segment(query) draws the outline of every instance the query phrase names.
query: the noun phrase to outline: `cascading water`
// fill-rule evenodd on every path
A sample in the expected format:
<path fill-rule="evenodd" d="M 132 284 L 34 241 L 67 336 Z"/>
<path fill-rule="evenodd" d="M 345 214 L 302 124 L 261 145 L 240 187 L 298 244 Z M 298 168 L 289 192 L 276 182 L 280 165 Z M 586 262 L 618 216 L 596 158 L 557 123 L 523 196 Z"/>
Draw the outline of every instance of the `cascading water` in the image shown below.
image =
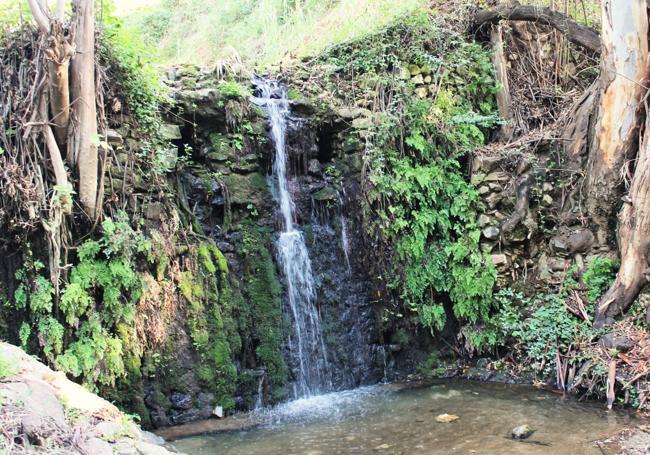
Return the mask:
<path fill-rule="evenodd" d="M 275 150 L 272 169 L 271 188 L 282 216 L 282 230 L 276 242 L 278 261 L 282 269 L 287 288 L 287 297 L 293 323 L 293 332 L 289 339 L 292 366 L 296 376 L 294 384 L 294 397 L 311 396 L 331 387 L 326 348 L 321 326 L 321 319 L 315 304 L 316 297 L 311 262 L 302 232 L 294 222 L 293 202 L 289 188 L 287 145 L 287 130 L 290 119 L 290 106 L 285 88 L 275 81 L 264 79 L 254 79 L 258 96 L 252 100 L 267 110 L 271 131 L 271 137 Z"/>
<path fill-rule="evenodd" d="M 349 243 L 347 221 L 344 212 L 344 201 L 340 191 L 338 194 L 340 216 L 341 230 L 341 240 L 348 273 L 349 274 L 353 273 L 352 272 L 350 260 L 350 247 Z M 345 193 L 343 190 L 343 196 Z"/>

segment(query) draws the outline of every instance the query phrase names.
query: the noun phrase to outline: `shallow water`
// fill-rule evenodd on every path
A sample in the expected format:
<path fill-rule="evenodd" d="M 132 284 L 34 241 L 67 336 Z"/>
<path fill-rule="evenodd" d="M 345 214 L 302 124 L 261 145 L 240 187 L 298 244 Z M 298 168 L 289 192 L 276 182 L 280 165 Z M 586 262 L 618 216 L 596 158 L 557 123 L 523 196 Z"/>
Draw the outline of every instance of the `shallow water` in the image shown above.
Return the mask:
<path fill-rule="evenodd" d="M 608 412 L 599 404 L 581 403 L 533 387 L 453 381 L 441 381 L 425 387 L 397 390 L 393 387 L 379 385 L 303 399 L 287 403 L 256 417 L 266 423 L 250 430 L 186 438 L 173 443 L 180 451 L 193 455 L 263 455 L 393 454 L 591 454 L 614 453 L 611 449 L 596 446 L 595 442 L 629 426 L 632 418 L 627 414 Z M 511 428 L 526 423 L 536 432 L 526 441 L 513 441 L 509 436 Z M 459 419 L 450 423 L 437 423 L 434 417 L 444 413 L 457 415 Z"/>

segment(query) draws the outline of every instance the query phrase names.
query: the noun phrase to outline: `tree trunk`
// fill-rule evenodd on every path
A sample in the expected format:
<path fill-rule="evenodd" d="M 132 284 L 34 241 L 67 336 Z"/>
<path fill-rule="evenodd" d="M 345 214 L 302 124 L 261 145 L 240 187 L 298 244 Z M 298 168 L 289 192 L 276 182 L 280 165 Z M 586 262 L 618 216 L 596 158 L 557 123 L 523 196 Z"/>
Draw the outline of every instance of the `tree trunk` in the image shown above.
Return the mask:
<path fill-rule="evenodd" d="M 500 87 L 496 94 L 496 99 L 499 115 L 506 123 L 501 126 L 499 133 L 500 139 L 507 141 L 511 139 L 513 134 L 510 91 L 507 73 L 507 64 L 504 51 L 501 26 L 492 26 L 490 33 L 490 40 L 493 51 L 492 58 L 492 62 L 495 68 L 496 76 L 497 81 L 500 83 Z"/>
<path fill-rule="evenodd" d="M 51 46 L 46 50 L 48 61 L 48 71 L 50 78 L 50 106 L 52 122 L 54 126 L 54 132 L 58 145 L 62 150 L 67 142 L 68 130 L 70 115 L 69 72 L 70 59 L 74 53 L 74 47 L 64 35 L 62 24 L 57 19 L 51 22 L 49 41 Z"/>
<path fill-rule="evenodd" d="M 98 151 L 99 139 L 97 131 L 96 91 L 95 86 L 95 56 L 94 47 L 95 39 L 94 6 L 93 0 L 74 0 L 73 5 L 75 24 L 76 57 L 72 60 L 71 83 L 77 125 L 74 132 L 71 157 L 76 164 L 79 174 L 79 198 L 84 209 L 91 219 L 95 219 L 97 210 L 98 180 Z"/>
<path fill-rule="evenodd" d="M 649 266 L 648 257 L 650 250 L 650 117 L 646 122 L 642 146 L 638 153 L 636 165 L 629 194 L 619 216 L 619 244 L 621 259 L 621 265 L 614 283 L 600 301 L 596 313 L 595 326 L 599 327 L 613 322 L 614 317 L 624 312 L 632 303 L 646 283 L 645 272 Z"/>
<path fill-rule="evenodd" d="M 610 244 L 613 240 L 611 221 L 614 217 L 620 200 L 620 176 L 626 159 L 633 155 L 637 148 L 640 104 L 646 90 L 643 85 L 647 75 L 648 55 L 648 19 L 645 0 L 630 0 L 626 1 L 602 0 L 602 42 L 600 88 L 601 88 L 599 116 L 591 147 L 587 172 L 587 197 L 585 206 L 596 228 L 596 238 L 601 247 Z"/>

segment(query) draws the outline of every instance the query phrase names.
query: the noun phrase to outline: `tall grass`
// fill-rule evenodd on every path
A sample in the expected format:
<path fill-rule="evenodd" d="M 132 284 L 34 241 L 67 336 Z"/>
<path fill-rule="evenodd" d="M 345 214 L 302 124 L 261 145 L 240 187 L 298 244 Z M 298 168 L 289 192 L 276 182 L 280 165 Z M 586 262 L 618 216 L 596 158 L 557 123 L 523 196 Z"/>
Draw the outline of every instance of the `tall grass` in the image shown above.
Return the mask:
<path fill-rule="evenodd" d="M 125 18 L 128 27 L 138 31 L 143 37 L 158 47 L 162 62 L 191 63 L 207 64 L 231 58 L 241 59 L 249 64 L 263 66 L 294 57 L 300 57 L 316 52 L 333 44 L 360 36 L 383 26 L 396 17 L 428 3 L 424 0 L 189 0 L 159 0 L 159 3 L 128 14 Z"/>

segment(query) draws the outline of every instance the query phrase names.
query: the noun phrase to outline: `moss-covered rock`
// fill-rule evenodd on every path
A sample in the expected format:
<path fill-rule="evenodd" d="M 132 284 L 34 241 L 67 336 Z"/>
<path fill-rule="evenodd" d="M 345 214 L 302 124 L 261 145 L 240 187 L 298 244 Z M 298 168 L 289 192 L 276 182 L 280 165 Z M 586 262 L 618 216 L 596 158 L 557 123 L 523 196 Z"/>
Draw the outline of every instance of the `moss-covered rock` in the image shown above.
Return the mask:
<path fill-rule="evenodd" d="M 256 172 L 244 175 L 232 174 L 224 176 L 223 180 L 228 190 L 231 204 L 235 205 L 246 206 L 249 204 L 256 206 L 260 206 L 264 197 L 268 194 L 266 179 L 261 173 Z"/>

